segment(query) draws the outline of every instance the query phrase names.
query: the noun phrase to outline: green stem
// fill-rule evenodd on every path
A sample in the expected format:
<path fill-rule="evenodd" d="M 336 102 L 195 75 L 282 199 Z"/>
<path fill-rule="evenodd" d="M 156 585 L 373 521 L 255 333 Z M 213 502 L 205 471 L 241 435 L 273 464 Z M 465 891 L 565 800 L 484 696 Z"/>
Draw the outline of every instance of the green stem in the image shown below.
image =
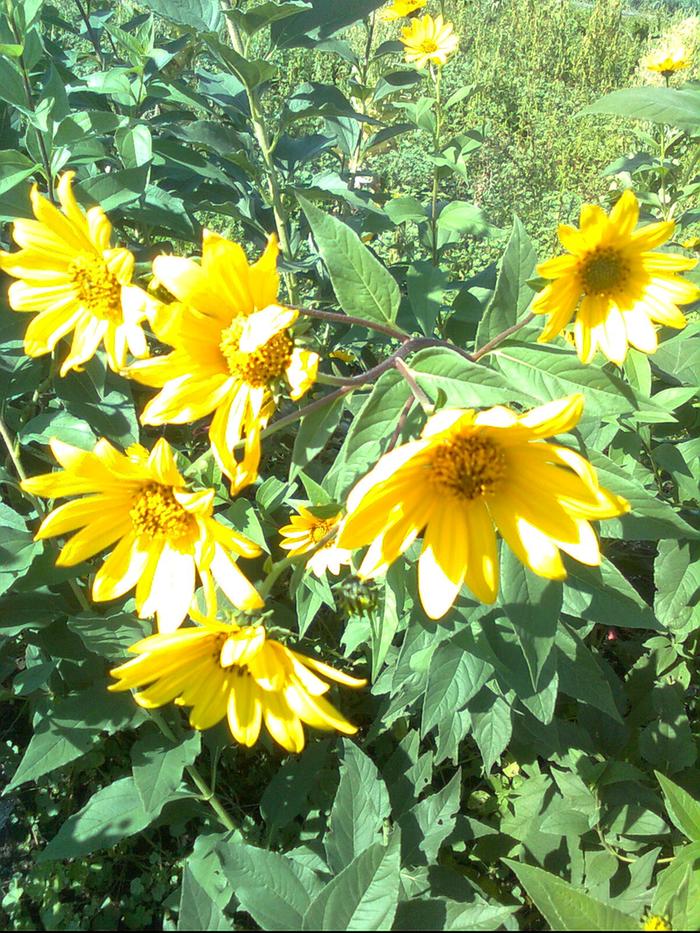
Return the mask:
<path fill-rule="evenodd" d="M 661 179 L 659 197 L 660 195 L 661 209 L 663 220 L 668 220 L 668 208 L 666 202 L 666 170 L 665 166 L 666 150 L 666 126 L 662 124 L 661 128 L 660 149 L 660 169 Z"/>
<path fill-rule="evenodd" d="M 413 373 L 399 357 L 394 362 L 395 367 L 402 376 L 408 385 L 414 398 L 419 404 L 426 415 L 432 415 L 435 410 L 435 405 L 419 385 L 416 380 Z"/>
<path fill-rule="evenodd" d="M 288 260 L 293 260 L 293 255 L 279 177 L 273 157 L 273 150 L 264 118 L 257 89 L 246 86 L 246 92 L 255 136 L 261 151 L 266 171 L 268 190 L 275 220 L 275 227 L 283 255 Z M 226 25 L 231 45 L 238 54 L 245 57 L 246 51 L 239 32 L 233 20 L 227 16 Z M 290 303 L 295 304 L 297 291 L 295 275 L 291 273 L 283 273 Z"/>
<path fill-rule="evenodd" d="M 439 190 L 439 167 L 436 163 L 433 167 L 433 180 L 431 202 L 431 230 L 432 264 L 437 267 L 439 263 L 439 254 L 437 244 L 437 202 Z M 434 143 L 435 156 L 438 157 L 440 150 L 440 141 L 442 126 L 441 83 L 442 69 L 438 65 L 434 72 L 431 67 L 431 75 L 434 79 L 436 100 Z"/>

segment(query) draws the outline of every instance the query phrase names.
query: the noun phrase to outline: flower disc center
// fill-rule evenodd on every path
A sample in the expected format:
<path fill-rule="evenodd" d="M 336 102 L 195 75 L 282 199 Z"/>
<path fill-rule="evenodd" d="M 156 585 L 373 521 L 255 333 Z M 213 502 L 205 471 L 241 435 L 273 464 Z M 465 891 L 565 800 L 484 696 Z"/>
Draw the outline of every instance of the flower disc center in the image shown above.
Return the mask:
<path fill-rule="evenodd" d="M 71 263 L 69 271 L 78 290 L 78 299 L 92 314 L 101 319 L 118 323 L 122 323 L 121 285 L 102 259 L 97 257 L 84 255 L 76 257 Z"/>
<path fill-rule="evenodd" d="M 129 514 L 137 534 L 146 534 L 152 539 L 167 539 L 172 542 L 180 540 L 192 530 L 194 519 L 175 499 L 172 488 L 158 483 L 150 483 L 142 488 L 135 498 Z"/>
<path fill-rule="evenodd" d="M 440 490 L 467 500 L 472 500 L 480 496 L 492 494 L 506 472 L 506 459 L 502 448 L 495 442 L 488 438 L 473 433 L 457 435 L 437 445 L 432 454 L 430 465 L 431 479 Z"/>
<path fill-rule="evenodd" d="M 430 38 L 425 38 L 420 44 L 420 51 L 426 54 L 430 54 L 434 53 L 438 51 L 438 45 L 435 40 Z"/>
<path fill-rule="evenodd" d="M 265 343 L 249 354 L 240 350 L 240 342 L 245 320 L 234 320 L 230 326 L 221 332 L 220 349 L 231 374 L 237 376 L 250 385 L 256 387 L 267 385 L 274 380 L 282 377 L 291 362 L 293 346 L 293 342 L 285 330 L 275 334 Z"/>
<path fill-rule="evenodd" d="M 581 267 L 580 272 L 583 288 L 586 294 L 598 295 L 607 293 L 623 287 L 627 281 L 629 270 L 627 263 L 618 251 L 610 248 L 597 248 L 584 261 Z"/>

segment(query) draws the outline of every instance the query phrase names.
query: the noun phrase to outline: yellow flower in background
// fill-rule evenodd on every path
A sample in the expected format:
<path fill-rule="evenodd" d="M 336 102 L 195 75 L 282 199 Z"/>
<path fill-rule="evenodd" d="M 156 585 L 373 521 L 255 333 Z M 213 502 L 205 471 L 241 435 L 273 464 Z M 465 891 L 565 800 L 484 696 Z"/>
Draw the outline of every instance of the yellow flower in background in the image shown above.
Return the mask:
<path fill-rule="evenodd" d="M 383 21 L 390 22 L 407 17 L 412 13 L 426 5 L 427 0 L 394 0 L 391 4 L 380 13 L 380 17 Z"/>
<path fill-rule="evenodd" d="M 123 454 L 102 438 L 90 453 L 57 440 L 51 440 L 51 449 L 63 470 L 26 479 L 21 487 L 34 495 L 55 498 L 82 496 L 55 509 L 43 521 L 35 538 L 44 539 L 76 532 L 62 548 L 56 565 L 73 566 L 116 544 L 93 580 L 91 597 L 98 602 L 119 598 L 134 588 L 137 610 L 141 619 L 156 616 L 160 632 L 173 632 L 189 613 L 198 576 L 202 580 L 209 604 L 215 605 L 214 584 L 218 585 L 235 607 L 246 611 L 262 608 L 263 600 L 235 563 L 238 556 L 257 557 L 261 549 L 246 537 L 223 525 L 213 515 L 214 489 L 189 490 L 178 469 L 171 449 L 164 439 L 159 439 L 150 453 L 140 445 L 133 445 Z"/>
<path fill-rule="evenodd" d="M 643 63 L 647 70 L 658 73 L 664 77 L 668 77 L 682 70 L 690 68 L 692 64 L 692 59 L 683 45 L 677 44 L 655 50 L 644 59 Z"/>
<path fill-rule="evenodd" d="M 451 607 L 464 582 L 481 602 L 493 603 L 499 590 L 498 563 L 494 525 L 520 560 L 541 577 L 563 579 L 566 575 L 559 549 L 586 565 L 597 566 L 601 560 L 598 540 L 589 522 L 618 515 L 629 510 L 628 502 L 601 487 L 590 463 L 575 451 L 542 439 L 570 431 L 581 418 L 584 397 L 577 395 L 520 414 L 500 406 L 481 412 L 444 409 L 429 418 L 420 438 L 405 444 L 384 455 L 373 469 L 351 491 L 337 545 L 353 549 L 370 545 L 358 572 L 364 580 L 384 572 L 424 531 L 422 551 L 418 563 L 419 594 L 427 615 L 439 620 Z"/>
<path fill-rule="evenodd" d="M 661 915 L 649 914 L 643 921 L 640 929 L 652 931 L 671 931 L 673 928 L 667 917 Z"/>
<path fill-rule="evenodd" d="M 204 618 L 195 613 L 192 618 L 202 623 L 200 627 L 183 629 L 171 635 L 158 634 L 136 643 L 129 650 L 139 655 L 111 672 L 119 681 L 108 688 L 113 691 L 139 689 L 133 698 L 144 708 L 156 708 L 173 701 L 178 705 L 192 707 L 189 717 L 190 725 L 199 730 L 210 728 L 226 717 L 234 739 L 249 748 L 257 742 L 263 721 L 274 741 L 290 752 L 301 752 L 305 744 L 303 724 L 328 731 L 335 730 L 350 736 L 358 730 L 338 712 L 324 696 L 330 688 L 322 677 L 350 687 L 363 687 L 367 681 L 348 676 L 317 660 L 298 653 L 267 637 L 263 626 L 241 628 Z"/>
<path fill-rule="evenodd" d="M 280 546 L 289 552 L 290 556 L 294 557 L 316 550 L 308 559 L 306 567 L 319 578 L 327 571 L 334 575 L 341 573 L 341 566 L 350 563 L 351 551 L 337 546 L 332 538 L 322 545 L 319 544 L 333 531 L 339 529 L 342 511 L 326 518 L 321 518 L 303 506 L 297 506 L 298 515 L 290 516 L 290 524 L 280 528 L 280 533 L 284 539 Z"/>
<path fill-rule="evenodd" d="M 700 250 L 700 237 L 695 236 L 687 239 L 681 242 L 681 246 L 686 249 L 694 251 Z"/>
<path fill-rule="evenodd" d="M 36 185 L 32 188 L 30 198 L 35 219 L 17 219 L 13 225 L 12 236 L 21 249 L 14 253 L 0 253 L 0 269 L 19 280 L 10 286 L 8 294 L 11 309 L 21 312 L 39 312 L 28 324 L 24 340 L 25 351 L 31 358 L 50 353 L 62 338 L 73 332 L 71 348 L 60 369 L 62 377 L 71 369 L 78 369 L 95 355 L 100 345 L 104 345 L 110 367 L 117 372 L 126 365 L 127 351 L 137 358 L 147 357 L 147 346 L 141 323 L 155 306 L 145 291 L 131 284 L 135 258 L 128 249 L 110 247 L 112 226 L 100 207 L 93 207 L 84 214 L 75 199 L 72 189 L 73 171 L 62 174 L 57 186 L 60 210 L 39 193 Z"/>
<path fill-rule="evenodd" d="M 598 348 L 611 361 L 622 365 L 630 345 L 647 354 L 656 351 L 658 343 L 655 323 L 681 329 L 687 321 L 677 306 L 700 299 L 700 288 L 674 274 L 694 268 L 697 260 L 676 254 L 652 251 L 673 236 L 674 221 L 655 222 L 636 228 L 639 216 L 639 203 L 632 191 L 625 191 L 608 215 L 598 206 L 586 204 L 581 208 L 580 229 L 567 225 L 559 225 L 558 236 L 568 254 L 551 259 L 537 266 L 537 274 L 552 281 L 533 300 L 531 312 L 550 316 L 539 338 L 540 342 L 550 341 L 574 319 L 574 337 L 579 360 L 590 363 Z"/>
<path fill-rule="evenodd" d="M 219 466 L 231 480 L 232 493 L 255 481 L 261 456 L 260 435 L 275 410 L 273 392 L 286 382 L 292 400 L 300 399 L 315 381 L 319 355 L 295 345 L 289 330 L 298 317 L 298 311 L 276 305 L 279 281 L 276 265 L 279 247 L 273 235 L 259 261 L 249 266 L 242 247 L 210 231 L 204 231 L 202 265 L 188 258 L 161 256 L 154 261 L 154 274 L 178 302 L 163 306 L 153 319 L 153 330 L 158 338 L 175 349 L 170 354 L 134 364 L 125 374 L 162 391 L 148 403 L 141 416 L 142 424 L 191 423 L 214 412 L 208 435 Z M 239 462 L 233 448 L 244 441 L 243 457 Z"/>
<path fill-rule="evenodd" d="M 427 14 L 422 17 L 414 19 L 409 26 L 404 27 L 401 32 L 400 40 L 405 47 L 405 57 L 407 62 L 413 64 L 418 68 L 423 68 L 432 63 L 440 67 L 444 65 L 451 54 L 457 49 L 459 42 L 458 37 L 454 34 L 452 23 L 444 22 L 441 14 L 434 18 Z"/>

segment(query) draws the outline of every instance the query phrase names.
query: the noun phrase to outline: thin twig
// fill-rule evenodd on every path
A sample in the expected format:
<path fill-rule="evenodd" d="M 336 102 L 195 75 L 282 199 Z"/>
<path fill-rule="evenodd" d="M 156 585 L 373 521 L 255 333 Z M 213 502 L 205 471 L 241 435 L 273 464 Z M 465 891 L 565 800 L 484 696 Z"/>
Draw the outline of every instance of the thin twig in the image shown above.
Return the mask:
<path fill-rule="evenodd" d="M 427 415 L 433 414 L 435 409 L 435 405 L 419 385 L 412 372 L 406 365 L 402 359 L 396 358 L 394 361 L 394 365 L 397 370 L 402 376 L 408 385 L 413 396 Z"/>
<path fill-rule="evenodd" d="M 493 338 L 482 347 L 471 355 L 472 362 L 476 362 L 499 345 L 510 336 L 518 331 L 534 319 L 535 315 L 530 313 L 517 323 L 506 329 Z"/>
<path fill-rule="evenodd" d="M 305 316 L 311 317 L 330 322 L 348 325 L 356 325 L 383 333 L 400 341 L 405 342 L 411 339 L 409 335 L 402 331 L 385 324 L 339 312 L 331 312 L 318 309 L 303 307 L 296 307 L 293 309 Z"/>
<path fill-rule="evenodd" d="M 414 395 L 410 395 L 405 404 L 400 414 L 396 425 L 385 451 L 387 453 L 394 449 L 400 438 L 411 410 L 415 401 Z"/>

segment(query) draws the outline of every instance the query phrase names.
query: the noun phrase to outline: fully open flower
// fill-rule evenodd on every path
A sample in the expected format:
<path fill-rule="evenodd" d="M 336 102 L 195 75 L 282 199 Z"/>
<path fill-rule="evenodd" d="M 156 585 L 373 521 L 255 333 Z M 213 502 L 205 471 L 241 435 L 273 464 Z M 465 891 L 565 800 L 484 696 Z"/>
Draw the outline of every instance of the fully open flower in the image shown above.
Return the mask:
<path fill-rule="evenodd" d="M 427 0 L 394 0 L 380 12 L 380 18 L 384 21 L 388 22 L 397 20 L 408 16 L 412 13 L 426 6 Z"/>
<path fill-rule="evenodd" d="M 573 450 L 542 439 L 573 429 L 582 414 L 583 398 L 577 395 L 520 414 L 501 406 L 481 412 L 444 409 L 428 419 L 420 439 L 408 442 L 382 457 L 374 469 L 357 484 L 349 495 L 347 513 L 338 540 L 339 547 L 357 548 L 370 545 L 359 571 L 361 578 L 374 578 L 398 558 L 425 528 L 418 569 L 419 595 L 427 614 L 434 619 L 442 617 L 452 605 L 463 583 L 484 603 L 494 602 L 498 591 L 498 564 L 494 524 L 519 559 L 541 577 L 563 579 L 566 575 L 559 549 L 585 564 L 598 565 L 601 560 L 598 541 L 588 521 L 616 516 L 630 509 L 626 501 L 601 487 L 589 462 Z"/>
<path fill-rule="evenodd" d="M 367 681 L 348 676 L 317 660 L 300 654 L 267 637 L 263 626 L 241 628 L 193 615 L 202 626 L 182 629 L 171 635 L 154 635 L 139 642 L 129 649 L 139 656 L 112 671 L 118 682 L 108 688 L 113 691 L 138 689 L 134 699 L 145 708 L 159 707 L 174 700 L 177 705 L 192 706 L 189 717 L 192 727 L 202 730 L 212 727 L 226 717 L 233 737 L 242 744 L 251 747 L 257 742 L 263 721 L 273 739 L 287 751 L 300 753 L 305 743 L 303 724 L 326 730 L 336 730 L 352 736 L 357 730 L 324 698 L 330 686 L 320 677 L 351 687 L 362 687 Z"/>
<path fill-rule="evenodd" d="M 644 60 L 643 64 L 650 71 L 658 73 L 667 78 L 679 71 L 687 69 L 691 66 L 692 60 L 683 45 L 675 44 L 660 48 L 650 53 Z"/>
<path fill-rule="evenodd" d="M 279 530 L 284 540 L 280 546 L 289 552 L 290 556 L 298 556 L 313 551 L 306 564 L 307 568 L 319 578 L 327 571 L 335 575 L 340 574 L 341 566 L 350 562 L 351 551 L 337 546 L 332 538 L 320 544 L 330 533 L 339 528 L 342 512 L 338 512 L 326 518 L 322 518 L 303 506 L 298 506 L 297 510 L 299 514 L 290 517 L 290 523 Z"/>
<path fill-rule="evenodd" d="M 147 346 L 141 324 L 154 305 L 144 290 L 131 284 L 135 258 L 128 249 L 110 247 L 111 226 L 101 207 L 93 207 L 84 214 L 75 199 L 72 189 L 73 172 L 65 172 L 59 180 L 57 191 L 62 211 L 40 195 L 35 184 L 30 195 L 35 219 L 17 219 L 13 225 L 12 237 L 21 248 L 17 253 L 0 253 L 0 268 L 18 280 L 9 287 L 9 303 L 14 311 L 39 313 L 29 322 L 24 339 L 25 352 L 32 357 L 49 354 L 63 337 L 73 332 L 71 348 L 60 369 L 61 376 L 92 359 L 103 342 L 110 367 L 117 372 L 126 365 L 127 351 L 139 359 L 147 356 Z"/>
<path fill-rule="evenodd" d="M 687 321 L 677 306 L 700 299 L 700 288 L 674 274 L 694 268 L 698 260 L 675 254 L 652 251 L 673 236 L 673 221 L 656 222 L 636 228 L 640 206 L 632 191 L 625 191 L 608 216 L 596 205 L 584 205 L 581 210 L 580 229 L 565 225 L 559 225 L 558 236 L 568 253 L 538 265 L 537 274 L 552 281 L 536 297 L 531 307 L 533 313 L 550 315 L 539 340 L 545 343 L 557 335 L 574 319 L 574 337 L 579 358 L 586 363 L 592 360 L 598 347 L 609 360 L 622 365 L 630 345 L 645 353 L 652 353 L 658 348 L 655 323 L 681 329 Z"/>
<path fill-rule="evenodd" d="M 319 355 L 295 345 L 289 330 L 298 317 L 298 311 L 276 305 L 279 283 L 276 262 L 278 253 L 277 240 L 272 236 L 262 257 L 250 267 L 241 246 L 209 231 L 204 232 L 202 265 L 190 259 L 163 255 L 154 261 L 154 275 L 180 302 L 163 307 L 154 318 L 153 329 L 160 340 L 174 348 L 170 354 L 134 364 L 126 374 L 146 384 L 163 390 L 147 404 L 141 417 L 143 424 L 189 423 L 214 413 L 208 436 L 220 468 L 232 481 L 233 493 L 255 480 L 261 455 L 260 435 L 276 407 L 272 391 L 287 383 L 291 399 L 300 399 L 315 381 Z M 233 448 L 243 440 L 245 449 L 239 462 Z"/>
<path fill-rule="evenodd" d="M 444 65 L 451 54 L 457 49 L 459 42 L 458 37 L 454 34 L 452 23 L 444 22 L 441 14 L 434 18 L 427 14 L 422 17 L 414 19 L 409 26 L 404 27 L 401 32 L 400 40 L 405 47 L 405 57 L 407 62 L 413 64 L 418 68 L 423 68 L 432 63 L 440 67 Z"/>
<path fill-rule="evenodd" d="M 123 454 L 102 438 L 91 453 L 53 439 L 51 449 L 63 470 L 26 479 L 21 487 L 32 494 L 55 498 L 83 496 L 56 508 L 43 520 L 36 537 L 42 539 L 76 532 L 63 548 L 56 564 L 63 566 L 76 565 L 118 542 L 94 578 L 91 595 L 96 602 L 121 597 L 134 588 L 138 616 L 145 618 L 156 615 L 160 632 L 171 632 L 181 624 L 191 606 L 198 574 L 212 606 L 215 583 L 240 610 L 256 610 L 264 605 L 260 596 L 235 563 L 238 555 L 251 558 L 260 554 L 260 548 L 247 538 L 217 521 L 213 514 L 214 489 L 189 491 L 176 465 L 173 452 L 165 440 L 159 439 L 150 453 L 139 445 L 133 445 Z"/>

